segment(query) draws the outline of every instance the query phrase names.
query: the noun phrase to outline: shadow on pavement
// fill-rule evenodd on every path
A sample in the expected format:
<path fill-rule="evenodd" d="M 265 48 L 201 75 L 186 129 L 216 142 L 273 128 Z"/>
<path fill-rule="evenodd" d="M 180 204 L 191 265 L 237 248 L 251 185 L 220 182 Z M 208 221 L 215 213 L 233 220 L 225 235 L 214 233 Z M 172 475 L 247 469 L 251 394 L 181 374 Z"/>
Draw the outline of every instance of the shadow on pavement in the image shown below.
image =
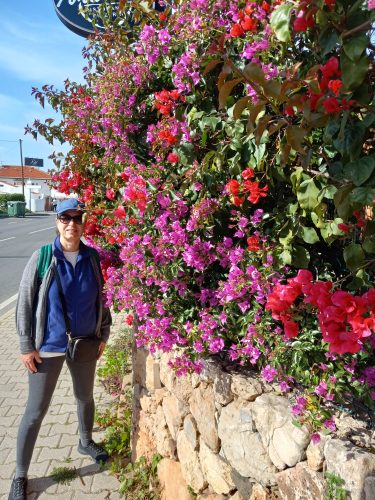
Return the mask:
<path fill-rule="evenodd" d="M 39 496 L 43 493 L 48 491 L 48 487 L 49 488 L 58 484 L 52 477 L 47 476 L 45 477 L 37 478 L 33 478 L 28 480 L 28 487 L 27 491 L 28 495 L 35 494 Z M 85 477 L 92 476 L 103 472 L 103 468 L 99 465 L 94 463 L 77 469 L 76 470 L 78 474 L 78 478 L 74 480 L 74 482 L 79 481 L 84 486 L 86 485 L 85 481 Z M 69 486 L 73 481 L 69 482 L 64 485 L 70 487 Z M 87 493 L 90 493 L 90 488 L 88 485 L 87 489 L 88 489 Z M 68 464 L 67 468 L 70 466 Z"/>

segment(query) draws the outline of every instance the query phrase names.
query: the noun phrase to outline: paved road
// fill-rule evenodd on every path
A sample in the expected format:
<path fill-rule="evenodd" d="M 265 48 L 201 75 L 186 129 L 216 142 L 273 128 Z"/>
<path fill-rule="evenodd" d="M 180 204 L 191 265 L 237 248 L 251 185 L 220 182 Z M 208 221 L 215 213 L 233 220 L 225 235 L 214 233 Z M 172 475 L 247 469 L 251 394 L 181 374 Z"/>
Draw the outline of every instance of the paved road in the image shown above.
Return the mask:
<path fill-rule="evenodd" d="M 78 435 L 76 410 L 69 371 L 64 366 L 51 405 L 42 425 L 41 431 L 37 440 L 29 473 L 28 500 L 46 500 L 50 499 L 63 500 L 117 500 L 121 497 L 118 492 L 119 482 L 115 477 L 102 470 L 88 458 L 77 453 Z M 15 468 L 15 448 L 18 425 L 24 410 L 27 393 L 27 375 L 19 360 L 18 346 L 14 324 L 14 308 L 4 315 L 0 316 L 0 500 L 6 500 Z M 79 476 L 68 485 L 58 484 L 49 476 L 55 467 L 76 467 Z M 98 410 L 102 412 L 113 399 L 105 393 L 101 385 L 97 383 L 95 387 L 95 398 Z M 111 335 L 115 335 L 121 327 L 121 315 L 115 315 Z M 94 441 L 100 441 L 103 434 L 94 428 Z"/>
<path fill-rule="evenodd" d="M 55 214 L 39 215 L 28 216 L 24 218 L 0 218 L 0 315 L 4 313 L 14 306 L 19 284 L 24 267 L 32 253 L 42 245 L 53 241 L 55 234 Z"/>

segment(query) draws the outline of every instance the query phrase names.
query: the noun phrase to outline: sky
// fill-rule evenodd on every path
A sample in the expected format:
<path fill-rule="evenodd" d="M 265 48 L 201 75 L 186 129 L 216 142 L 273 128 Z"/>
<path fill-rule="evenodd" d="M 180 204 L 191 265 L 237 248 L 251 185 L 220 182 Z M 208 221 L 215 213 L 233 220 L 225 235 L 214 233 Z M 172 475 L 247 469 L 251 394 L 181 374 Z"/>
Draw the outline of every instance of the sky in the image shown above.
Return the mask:
<path fill-rule="evenodd" d="M 41 136 L 36 142 L 31 135 L 24 135 L 24 129 L 27 124 L 32 124 L 35 118 L 43 119 L 57 117 L 51 107 L 43 109 L 31 94 L 32 87 L 40 88 L 45 84 L 52 84 L 58 89 L 62 89 L 64 80 L 68 78 L 73 81 L 82 82 L 82 68 L 85 64 L 82 55 L 82 50 L 87 40 L 74 33 L 62 24 L 56 14 L 53 0 L 0 0 L 0 165 L 21 165 L 19 139 L 22 139 L 23 157 L 42 158 L 44 161 L 44 171 L 53 168 L 53 162 L 47 158 L 54 151 L 66 151 L 67 147 L 63 147 L 58 143 L 51 147 Z"/>

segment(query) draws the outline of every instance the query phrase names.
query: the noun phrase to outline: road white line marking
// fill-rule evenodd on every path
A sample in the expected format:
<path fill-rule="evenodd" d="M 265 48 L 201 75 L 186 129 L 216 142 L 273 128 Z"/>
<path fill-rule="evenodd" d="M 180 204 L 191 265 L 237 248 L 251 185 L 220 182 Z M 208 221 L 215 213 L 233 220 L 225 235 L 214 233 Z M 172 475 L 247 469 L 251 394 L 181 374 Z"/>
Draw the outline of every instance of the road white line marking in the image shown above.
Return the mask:
<path fill-rule="evenodd" d="M 17 299 L 18 295 L 19 294 L 15 294 L 15 295 L 11 297 L 5 301 L 0 304 L 0 310 L 4 309 L 6 307 Z"/>
<path fill-rule="evenodd" d="M 9 240 L 17 238 L 15 237 L 11 237 L 7 238 L 0 240 L 0 242 L 6 241 Z"/>
<path fill-rule="evenodd" d="M 17 222 L 8 222 L 8 224 L 17 224 Z"/>
<path fill-rule="evenodd" d="M 49 227 L 42 229 L 30 232 L 27 234 L 32 234 L 47 230 L 49 230 L 54 228 L 57 226 L 53 226 Z"/>

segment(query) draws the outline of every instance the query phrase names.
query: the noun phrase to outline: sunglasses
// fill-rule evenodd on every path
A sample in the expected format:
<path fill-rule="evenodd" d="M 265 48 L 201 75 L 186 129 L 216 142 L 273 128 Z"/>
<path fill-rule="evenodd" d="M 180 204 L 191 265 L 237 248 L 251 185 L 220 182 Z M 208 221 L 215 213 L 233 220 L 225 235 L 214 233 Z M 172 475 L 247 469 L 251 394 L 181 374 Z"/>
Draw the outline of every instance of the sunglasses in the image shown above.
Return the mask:
<path fill-rule="evenodd" d="M 58 215 L 57 218 L 62 224 L 69 224 L 70 221 L 72 221 L 80 226 L 83 222 L 82 214 L 77 215 L 73 216 L 66 214 L 60 214 L 62 215 Z"/>

